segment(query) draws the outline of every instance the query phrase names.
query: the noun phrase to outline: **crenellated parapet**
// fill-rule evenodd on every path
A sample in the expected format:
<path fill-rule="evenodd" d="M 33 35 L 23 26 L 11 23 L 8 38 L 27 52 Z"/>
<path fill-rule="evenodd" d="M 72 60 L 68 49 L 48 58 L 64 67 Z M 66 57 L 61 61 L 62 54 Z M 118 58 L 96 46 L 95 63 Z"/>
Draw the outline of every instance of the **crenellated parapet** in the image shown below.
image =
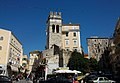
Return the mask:
<path fill-rule="evenodd" d="M 50 12 L 48 19 L 61 19 L 61 12 Z"/>

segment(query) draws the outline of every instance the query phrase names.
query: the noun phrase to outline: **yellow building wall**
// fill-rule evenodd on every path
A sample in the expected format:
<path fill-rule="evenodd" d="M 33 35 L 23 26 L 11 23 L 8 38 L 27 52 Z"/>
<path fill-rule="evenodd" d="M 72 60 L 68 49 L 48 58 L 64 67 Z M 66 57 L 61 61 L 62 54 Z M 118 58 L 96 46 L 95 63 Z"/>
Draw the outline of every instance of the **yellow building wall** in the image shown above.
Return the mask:
<path fill-rule="evenodd" d="M 20 59 L 23 53 L 23 50 L 22 45 L 17 38 L 13 35 L 11 31 L 6 30 L 2 29 L 0 29 L 0 38 L 3 37 L 3 40 L 0 39 L 0 47 L 1 45 L 2 49 L 0 49 L 0 65 L 3 65 L 7 67 L 7 65 L 10 65 L 12 67 L 13 66 L 15 71 L 18 71 L 18 67 L 20 66 Z"/>
<path fill-rule="evenodd" d="M 0 51 L 0 64 L 2 65 L 6 65 L 8 61 L 8 57 L 9 49 L 8 50 L 9 46 L 10 38 L 11 32 L 9 31 L 4 30 L 0 29 L 0 36 L 4 37 L 3 38 L 3 40 L 0 40 L 0 46 L 2 46 L 2 49 Z"/>
<path fill-rule="evenodd" d="M 79 25 L 65 25 L 63 26 L 62 27 L 62 33 L 63 31 L 62 36 L 62 45 L 63 49 L 69 48 L 70 51 L 73 51 L 74 48 L 78 49 L 81 53 L 81 49 L 80 38 L 80 33 L 79 29 L 80 31 L 79 27 L 80 29 Z M 68 46 L 67 44 L 66 46 L 66 42 L 64 41 L 68 40 L 69 42 Z M 76 45 L 74 45 L 74 40 L 78 41 L 77 42 Z M 68 37 L 66 37 L 66 32 L 68 32 Z M 75 32 L 76 34 L 75 38 L 73 34 Z"/>

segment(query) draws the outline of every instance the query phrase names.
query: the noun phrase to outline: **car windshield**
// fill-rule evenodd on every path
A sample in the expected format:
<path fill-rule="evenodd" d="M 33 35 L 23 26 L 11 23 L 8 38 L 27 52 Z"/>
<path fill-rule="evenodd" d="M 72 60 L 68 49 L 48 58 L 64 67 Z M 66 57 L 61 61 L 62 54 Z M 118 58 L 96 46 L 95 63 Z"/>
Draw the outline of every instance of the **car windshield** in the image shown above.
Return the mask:
<path fill-rule="evenodd" d="M 91 76 L 87 79 L 92 80 L 93 80 L 98 78 L 95 76 Z"/>
<path fill-rule="evenodd" d="M 105 77 L 104 79 L 106 80 L 110 80 L 109 79 Z"/>
<path fill-rule="evenodd" d="M 96 77 L 92 80 L 97 80 L 99 78 Z"/>

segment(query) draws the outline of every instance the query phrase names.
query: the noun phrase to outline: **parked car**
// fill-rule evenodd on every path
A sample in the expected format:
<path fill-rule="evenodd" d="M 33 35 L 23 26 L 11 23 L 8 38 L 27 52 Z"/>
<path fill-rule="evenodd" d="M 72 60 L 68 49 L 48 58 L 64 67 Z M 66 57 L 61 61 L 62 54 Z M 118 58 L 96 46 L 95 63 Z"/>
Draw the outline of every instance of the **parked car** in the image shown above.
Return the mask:
<path fill-rule="evenodd" d="M 66 78 L 61 76 L 62 77 L 54 77 L 49 79 L 44 82 L 45 83 L 72 83 L 72 81 Z"/>
<path fill-rule="evenodd" d="M 0 83 L 12 83 L 12 79 L 10 77 L 6 76 L 4 76 L 0 75 Z"/>
<path fill-rule="evenodd" d="M 88 80 L 90 81 L 87 83 L 117 83 L 115 81 L 111 80 L 110 80 L 106 77 L 98 77 L 92 80 Z"/>
<path fill-rule="evenodd" d="M 84 78 L 83 77 L 84 82 L 89 83 L 89 81 L 94 79 L 98 77 L 95 75 L 89 75 L 87 76 Z"/>

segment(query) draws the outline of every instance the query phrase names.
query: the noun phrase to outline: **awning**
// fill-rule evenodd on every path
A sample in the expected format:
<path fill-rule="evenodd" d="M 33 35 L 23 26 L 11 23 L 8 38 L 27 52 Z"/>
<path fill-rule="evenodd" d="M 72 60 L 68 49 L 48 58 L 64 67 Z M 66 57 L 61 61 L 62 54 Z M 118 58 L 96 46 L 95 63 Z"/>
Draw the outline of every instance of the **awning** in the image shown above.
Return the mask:
<path fill-rule="evenodd" d="M 12 66 L 11 65 L 11 70 L 17 72 L 18 72 L 18 67 Z"/>
<path fill-rule="evenodd" d="M 74 70 L 57 70 L 53 72 L 56 73 L 73 73 L 77 74 L 78 73 L 82 73 L 80 71 Z"/>
<path fill-rule="evenodd" d="M 73 71 L 75 74 L 80 73 L 81 73 L 81 71 L 73 70 Z"/>

